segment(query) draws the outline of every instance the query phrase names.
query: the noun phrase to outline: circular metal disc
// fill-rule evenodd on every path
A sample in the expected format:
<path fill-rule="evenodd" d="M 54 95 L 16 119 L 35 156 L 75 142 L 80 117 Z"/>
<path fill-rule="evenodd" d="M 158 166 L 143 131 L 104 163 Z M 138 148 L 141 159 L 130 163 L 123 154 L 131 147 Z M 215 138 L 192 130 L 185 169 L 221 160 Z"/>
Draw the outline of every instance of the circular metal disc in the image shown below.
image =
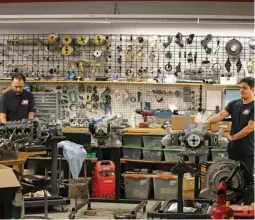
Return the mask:
<path fill-rule="evenodd" d="M 208 190 L 211 196 L 215 197 L 216 199 L 216 194 L 217 188 L 220 182 L 225 181 L 229 178 L 233 170 L 236 166 L 237 162 L 233 160 L 226 159 L 222 160 L 223 159 L 215 161 L 215 163 L 210 166 L 205 177 L 205 186 Z M 245 169 L 239 169 L 235 175 L 232 179 L 230 184 L 232 188 L 234 188 L 242 190 L 246 187 L 247 181 L 247 175 L 245 175 Z M 230 201 L 240 196 L 240 193 L 234 192 L 228 189 L 227 194 L 227 200 Z"/>
<path fill-rule="evenodd" d="M 186 138 L 188 139 L 186 139 L 189 146 L 189 147 L 193 148 L 197 148 L 200 147 L 201 141 L 201 137 L 197 134 L 191 134 Z"/>
<path fill-rule="evenodd" d="M 242 51 L 243 47 L 240 41 L 236 40 L 237 39 L 233 39 L 229 41 L 228 41 L 225 48 L 228 54 L 232 56 L 236 56 L 240 55 L 240 54 Z"/>

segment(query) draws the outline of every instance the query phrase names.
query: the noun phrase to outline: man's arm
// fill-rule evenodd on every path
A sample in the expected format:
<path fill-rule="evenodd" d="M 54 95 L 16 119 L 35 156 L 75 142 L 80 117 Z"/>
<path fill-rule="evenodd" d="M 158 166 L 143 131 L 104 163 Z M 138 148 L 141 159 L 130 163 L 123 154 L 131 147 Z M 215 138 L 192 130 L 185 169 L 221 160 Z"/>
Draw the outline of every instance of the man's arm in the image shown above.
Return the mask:
<path fill-rule="evenodd" d="M 28 117 L 28 119 L 34 119 L 34 112 L 29 112 Z"/>
<path fill-rule="evenodd" d="M 244 137 L 253 132 L 254 132 L 254 120 L 250 120 L 247 126 L 243 128 L 240 132 L 237 133 L 232 136 L 229 136 L 229 139 L 233 141 L 236 140 L 240 139 Z"/>
<path fill-rule="evenodd" d="M 2 123 L 6 123 L 7 121 L 7 108 L 6 103 L 7 105 L 6 100 L 6 96 L 4 94 L 1 96 L 0 109 L 0 120 Z"/>
<path fill-rule="evenodd" d="M 29 101 L 29 106 L 28 111 L 29 109 L 28 118 L 29 119 L 34 119 L 35 106 L 34 97 L 32 93 Z"/>
<path fill-rule="evenodd" d="M 224 110 L 219 113 L 215 115 L 211 118 L 208 120 L 208 124 L 211 124 L 216 123 L 222 121 L 222 120 L 230 115 L 229 112 L 228 112 L 225 110 Z"/>
<path fill-rule="evenodd" d="M 0 120 L 2 123 L 6 123 L 7 122 L 7 118 L 5 113 L 0 113 Z"/>

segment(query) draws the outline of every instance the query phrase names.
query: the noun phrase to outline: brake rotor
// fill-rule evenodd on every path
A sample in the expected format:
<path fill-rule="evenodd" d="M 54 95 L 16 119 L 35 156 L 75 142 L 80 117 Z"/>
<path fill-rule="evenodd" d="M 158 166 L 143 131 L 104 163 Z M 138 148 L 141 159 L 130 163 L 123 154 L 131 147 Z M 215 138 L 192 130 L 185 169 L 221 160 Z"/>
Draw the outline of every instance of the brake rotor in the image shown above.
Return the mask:
<path fill-rule="evenodd" d="M 86 45 L 87 44 L 89 39 L 88 36 L 84 35 L 82 35 L 78 37 L 77 40 L 78 44 L 81 45 Z"/>
<path fill-rule="evenodd" d="M 233 39 L 229 41 L 228 41 L 225 48 L 227 52 L 230 56 L 236 56 L 240 55 L 240 54 L 242 51 L 243 47 L 240 41 L 236 40 L 237 39 Z"/>
<path fill-rule="evenodd" d="M 49 34 L 48 37 L 48 42 L 51 43 L 56 43 L 58 40 L 58 35 L 54 33 L 53 34 Z"/>
<path fill-rule="evenodd" d="M 225 181 L 230 177 L 232 172 L 235 168 L 238 162 L 233 160 L 227 159 L 219 159 L 221 160 L 217 160 L 212 164 L 207 171 L 205 178 L 205 186 L 208 190 L 209 194 L 213 197 L 216 198 L 216 193 L 218 186 L 220 182 Z M 235 192 L 232 190 L 227 190 L 227 201 L 231 201 L 239 197 L 240 197 L 241 193 L 245 188 L 247 186 L 248 180 L 248 172 L 245 166 L 242 163 L 241 169 L 238 170 L 230 182 L 231 189 L 232 188 L 237 189 L 239 190 Z"/>

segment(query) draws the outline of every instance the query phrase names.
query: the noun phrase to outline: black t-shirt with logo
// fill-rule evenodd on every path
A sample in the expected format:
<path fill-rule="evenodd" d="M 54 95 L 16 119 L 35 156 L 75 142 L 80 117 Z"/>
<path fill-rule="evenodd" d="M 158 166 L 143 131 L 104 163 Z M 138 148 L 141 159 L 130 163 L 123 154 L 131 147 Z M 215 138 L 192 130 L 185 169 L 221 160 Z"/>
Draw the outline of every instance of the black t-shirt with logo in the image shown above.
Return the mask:
<path fill-rule="evenodd" d="M 6 114 L 7 116 L 7 121 L 11 121 L 18 120 L 27 119 L 28 117 L 29 112 L 33 112 L 35 111 L 35 107 L 34 98 L 33 94 L 25 90 L 23 90 L 21 94 L 17 95 L 13 90 L 9 90 L 1 96 L 1 108 L 0 112 Z"/>
<path fill-rule="evenodd" d="M 247 126 L 250 120 L 254 122 L 254 101 L 251 102 L 247 104 L 243 104 L 242 98 L 238 100 L 235 100 L 230 102 L 226 107 L 225 110 L 231 115 L 232 121 L 231 131 L 230 134 L 231 136 L 239 132 L 245 127 Z M 254 132 L 251 132 L 251 133 L 244 137 L 240 139 L 231 142 L 230 150 L 232 154 L 254 155 Z"/>

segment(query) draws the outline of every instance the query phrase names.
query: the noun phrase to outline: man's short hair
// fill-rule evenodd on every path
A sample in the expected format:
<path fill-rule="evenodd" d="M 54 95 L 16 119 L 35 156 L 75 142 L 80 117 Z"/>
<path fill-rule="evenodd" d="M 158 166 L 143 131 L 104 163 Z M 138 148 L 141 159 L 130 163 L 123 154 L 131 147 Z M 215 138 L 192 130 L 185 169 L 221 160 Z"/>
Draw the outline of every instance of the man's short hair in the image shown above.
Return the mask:
<path fill-rule="evenodd" d="M 15 73 L 14 75 L 13 73 L 11 80 L 14 81 L 12 80 L 16 79 L 21 81 L 22 79 L 25 83 L 26 79 L 27 78 L 23 75 L 25 74 L 20 73 Z"/>
<path fill-rule="evenodd" d="M 241 83 L 247 83 L 250 88 L 254 88 L 254 78 L 252 77 L 245 77 L 241 79 L 240 82 Z"/>

